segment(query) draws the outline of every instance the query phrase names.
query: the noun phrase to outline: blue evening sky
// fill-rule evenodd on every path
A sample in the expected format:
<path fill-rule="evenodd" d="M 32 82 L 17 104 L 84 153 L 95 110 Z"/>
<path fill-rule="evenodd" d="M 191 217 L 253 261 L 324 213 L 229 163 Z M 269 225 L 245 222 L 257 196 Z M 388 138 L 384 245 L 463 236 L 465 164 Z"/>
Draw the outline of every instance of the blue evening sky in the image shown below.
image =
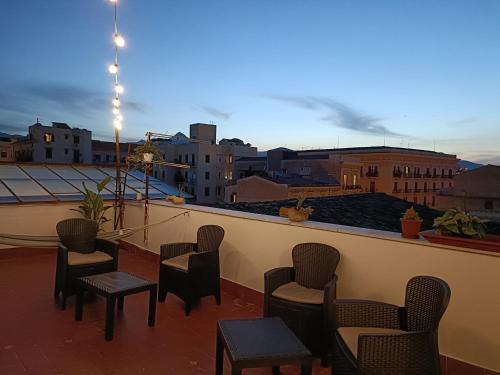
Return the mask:
<path fill-rule="evenodd" d="M 279 146 L 294 148 L 366 146 L 385 144 L 393 146 L 406 146 L 456 153 L 459 157 L 475 161 L 500 163 L 500 0 L 119 0 L 119 26 L 128 43 L 121 53 L 121 82 L 126 88 L 122 137 L 126 140 L 138 140 L 149 130 L 172 133 L 182 131 L 187 134 L 189 122 L 215 122 L 218 126 L 218 137 L 238 137 L 264 150 Z M 113 60 L 113 9 L 108 0 L 2 0 L 0 7 L 0 131 L 21 133 L 40 116 L 42 123 L 58 121 L 93 130 L 95 138 L 111 139 L 113 132 L 111 109 L 112 78 L 107 72 L 107 64 Z"/>

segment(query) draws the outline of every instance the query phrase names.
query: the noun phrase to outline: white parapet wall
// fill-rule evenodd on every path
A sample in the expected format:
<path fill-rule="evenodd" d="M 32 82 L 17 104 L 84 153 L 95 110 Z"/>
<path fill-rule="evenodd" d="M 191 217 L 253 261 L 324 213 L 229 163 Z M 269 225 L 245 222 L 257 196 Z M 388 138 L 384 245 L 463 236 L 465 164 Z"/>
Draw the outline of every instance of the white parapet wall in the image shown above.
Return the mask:
<path fill-rule="evenodd" d="M 439 333 L 441 354 L 478 366 L 496 371 L 500 369 L 500 255 L 429 244 L 422 240 L 402 240 L 399 234 L 313 222 L 294 224 L 283 218 L 190 205 L 175 206 L 162 202 L 156 202 L 149 205 L 150 224 L 185 212 L 189 214 L 151 228 L 148 234 L 148 243 L 144 244 L 142 231 L 127 240 L 159 254 L 160 244 L 169 242 L 196 241 L 196 229 L 201 225 L 214 224 L 222 226 L 226 234 L 220 250 L 222 277 L 258 291 L 263 291 L 263 272 L 276 267 L 291 265 L 291 249 L 296 244 L 304 242 L 321 242 L 335 247 L 341 252 L 341 261 L 338 268 L 338 298 L 351 298 L 374 299 L 400 305 L 404 303 L 405 285 L 410 278 L 417 275 L 430 275 L 442 278 L 449 283 L 452 293 L 450 305 L 442 321 Z M 143 206 L 137 203 L 131 203 L 126 206 L 125 222 L 127 227 L 142 225 L 144 215 Z"/>

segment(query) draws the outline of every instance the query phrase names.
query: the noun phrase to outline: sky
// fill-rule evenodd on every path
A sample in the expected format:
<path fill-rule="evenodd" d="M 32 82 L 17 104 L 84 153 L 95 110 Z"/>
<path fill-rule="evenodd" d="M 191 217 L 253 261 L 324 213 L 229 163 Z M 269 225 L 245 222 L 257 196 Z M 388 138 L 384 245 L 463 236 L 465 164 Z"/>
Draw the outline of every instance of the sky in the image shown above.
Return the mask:
<path fill-rule="evenodd" d="M 456 154 L 461 158 L 482 163 L 500 164 L 500 0 L 204 0 L 118 0 L 118 27 L 128 44 L 120 52 L 120 80 L 124 87 L 122 140 L 129 141 L 141 139 L 146 131 L 174 134 L 179 131 L 189 134 L 189 123 L 204 122 L 218 124 L 217 138 L 240 138 L 263 150 L 281 146 L 298 149 L 385 145 L 428 149 Z M 25 134 L 38 117 L 42 123 L 63 122 L 93 131 L 93 138 L 113 140 L 112 114 L 113 80 L 106 67 L 114 60 L 113 33 L 113 7 L 109 0 L 0 0 L 0 132 Z"/>

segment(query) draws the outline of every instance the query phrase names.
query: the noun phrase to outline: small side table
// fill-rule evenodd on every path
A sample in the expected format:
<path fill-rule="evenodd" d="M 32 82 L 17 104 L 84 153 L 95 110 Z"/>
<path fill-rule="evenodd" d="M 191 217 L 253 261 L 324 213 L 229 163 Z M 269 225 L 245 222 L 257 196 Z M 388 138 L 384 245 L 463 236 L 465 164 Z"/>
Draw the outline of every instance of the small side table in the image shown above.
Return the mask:
<path fill-rule="evenodd" d="M 111 272 L 78 278 L 76 281 L 76 299 L 75 320 L 81 321 L 83 313 L 83 295 L 85 290 L 105 297 L 107 302 L 106 308 L 105 339 L 108 341 L 113 339 L 115 308 L 116 302 L 118 299 L 118 310 L 123 310 L 125 296 L 146 291 L 150 291 L 149 305 L 148 326 L 155 326 L 156 308 L 157 284 L 146 279 L 124 272 Z"/>
<path fill-rule="evenodd" d="M 232 367 L 232 375 L 240 375 L 243 368 L 272 367 L 273 374 L 279 374 L 281 365 L 296 363 L 301 364 L 301 375 L 312 375 L 312 354 L 285 324 L 279 317 L 271 318 L 235 320 L 221 320 L 217 321 L 216 375 L 223 375 L 223 353 L 226 348 Z"/>

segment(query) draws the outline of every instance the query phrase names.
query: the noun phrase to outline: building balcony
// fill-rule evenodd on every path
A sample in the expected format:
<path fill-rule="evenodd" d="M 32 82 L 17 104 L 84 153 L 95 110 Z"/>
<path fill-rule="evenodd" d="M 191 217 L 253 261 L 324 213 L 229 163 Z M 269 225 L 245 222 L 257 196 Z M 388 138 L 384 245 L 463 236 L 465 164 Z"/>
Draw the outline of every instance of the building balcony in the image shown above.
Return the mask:
<path fill-rule="evenodd" d="M 401 171 L 393 171 L 393 177 L 396 178 L 401 178 L 403 174 Z"/>
<path fill-rule="evenodd" d="M 362 189 L 362 186 L 360 185 L 343 185 L 342 188 L 344 190 L 358 190 Z"/>
<path fill-rule="evenodd" d="M 379 176 L 379 172 L 377 171 L 370 171 L 366 172 L 365 176 L 368 177 L 377 177 Z"/>
<path fill-rule="evenodd" d="M 74 298 L 69 298 L 67 310 L 61 312 L 54 303 L 52 295 L 56 257 L 53 248 L 39 249 L 17 248 L 0 249 L 0 297 L 4 304 L 0 321 L 0 373 L 53 374 L 63 373 L 74 374 L 187 374 L 214 373 L 216 320 L 262 316 L 263 306 L 264 272 L 273 268 L 291 265 L 291 249 L 294 244 L 305 242 L 321 242 L 336 247 L 342 255 L 338 269 L 337 298 L 377 299 L 384 302 L 402 305 L 406 282 L 415 275 L 433 275 L 447 280 L 452 290 L 452 297 L 439 329 L 440 348 L 444 374 L 491 374 L 500 371 L 498 349 L 500 342 L 498 286 L 500 282 L 500 255 L 429 243 L 424 240 L 406 240 L 396 233 L 308 221 L 295 224 L 284 218 L 192 205 L 177 206 L 161 201 L 152 201 L 149 207 L 150 223 L 177 217 L 167 222 L 149 228 L 147 244 L 141 231 L 123 240 L 118 269 L 154 280 L 158 279 L 159 247 L 162 243 L 194 241 L 198 227 L 205 224 L 221 225 L 226 233 L 220 249 L 220 262 L 222 282 L 222 306 L 217 306 L 212 298 L 203 298 L 188 318 L 184 316 L 183 303 L 176 297 L 169 294 L 164 304 L 158 304 L 156 327 L 147 328 L 147 294 L 139 294 L 125 298 L 125 311 L 116 317 L 114 339 L 110 342 L 104 342 L 103 334 L 105 303 L 100 299 L 85 304 L 83 322 L 74 322 Z M 62 219 L 76 216 L 72 209 L 79 203 L 0 204 L 0 228 L 3 233 L 55 234 L 55 224 Z M 142 226 L 144 218 L 144 207 L 139 201 L 126 203 L 125 228 Z M 316 360 L 314 374 L 329 375 L 331 369 L 321 368 Z M 284 366 L 283 374 L 296 374 L 296 368 Z M 252 370 L 251 374 L 271 374 L 271 369 Z"/>

